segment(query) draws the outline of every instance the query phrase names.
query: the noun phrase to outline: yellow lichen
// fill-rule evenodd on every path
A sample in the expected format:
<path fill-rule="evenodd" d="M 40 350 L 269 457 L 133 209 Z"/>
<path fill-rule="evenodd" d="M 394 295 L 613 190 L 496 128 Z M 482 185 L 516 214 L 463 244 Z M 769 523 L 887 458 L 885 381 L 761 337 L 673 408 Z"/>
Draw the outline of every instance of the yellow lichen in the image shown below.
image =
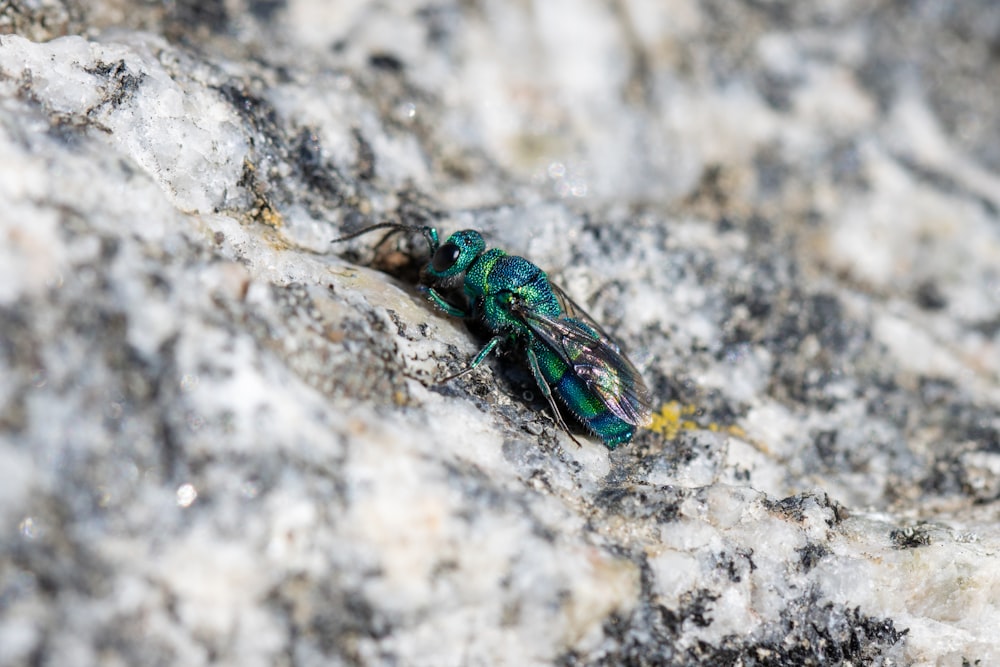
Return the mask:
<path fill-rule="evenodd" d="M 695 406 L 683 405 L 676 401 L 670 401 L 663 404 L 658 412 L 653 414 L 649 429 L 669 440 L 677 437 L 682 431 L 697 430 L 705 430 L 724 433 L 746 440 L 748 435 L 740 426 L 721 424 L 712 421 L 704 425 L 693 418 L 697 416 L 699 409 Z"/>

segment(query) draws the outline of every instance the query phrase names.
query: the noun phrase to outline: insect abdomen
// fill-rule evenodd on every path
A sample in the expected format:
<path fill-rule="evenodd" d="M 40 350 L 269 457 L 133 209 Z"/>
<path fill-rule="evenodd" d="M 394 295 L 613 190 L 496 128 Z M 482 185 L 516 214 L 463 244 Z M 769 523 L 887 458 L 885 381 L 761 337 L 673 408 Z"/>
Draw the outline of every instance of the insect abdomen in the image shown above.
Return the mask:
<path fill-rule="evenodd" d="M 536 339 L 532 345 L 544 379 L 561 402 L 590 432 L 599 437 L 609 449 L 613 449 L 619 444 L 630 441 L 636 430 L 635 426 L 616 416 L 593 391 L 588 388 L 583 379 L 571 371 L 569 365 L 558 356 L 546 345 Z"/>

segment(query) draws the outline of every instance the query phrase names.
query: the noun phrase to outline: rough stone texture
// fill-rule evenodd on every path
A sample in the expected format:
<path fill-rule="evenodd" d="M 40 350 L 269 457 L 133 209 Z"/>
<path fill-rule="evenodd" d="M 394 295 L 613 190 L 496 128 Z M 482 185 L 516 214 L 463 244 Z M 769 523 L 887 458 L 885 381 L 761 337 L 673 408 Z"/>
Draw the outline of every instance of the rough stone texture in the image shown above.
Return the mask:
<path fill-rule="evenodd" d="M 0 665 L 625 665 L 994 664 L 1000 660 L 1000 134 L 1000 7 L 993 2 L 746 3 L 643 0 L 407 4 L 311 0 L 141 1 L 14 0 L 0 5 L 0 466 Z M 483 230 L 490 242 L 539 263 L 621 341 L 653 390 L 656 414 L 652 427 L 612 454 L 592 439 L 579 448 L 555 426 L 519 358 L 512 353 L 446 385 L 434 380 L 461 367 L 484 340 L 433 310 L 413 287 L 421 241 L 370 236 L 331 246 L 336 236 L 380 220 Z"/>

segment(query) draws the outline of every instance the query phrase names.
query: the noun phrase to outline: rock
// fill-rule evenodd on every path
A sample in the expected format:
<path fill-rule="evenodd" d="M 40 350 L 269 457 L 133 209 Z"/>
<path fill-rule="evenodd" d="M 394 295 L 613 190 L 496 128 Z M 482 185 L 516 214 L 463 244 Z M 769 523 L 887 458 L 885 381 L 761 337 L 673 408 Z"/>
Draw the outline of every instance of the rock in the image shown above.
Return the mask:
<path fill-rule="evenodd" d="M 577 2 L 404 5 L 262 1 L 145 3 L 9 2 L 0 15 L 0 350 L 0 664 L 627 665 L 990 664 L 1000 659 L 994 628 L 1000 623 L 1000 325 L 1000 159 L 997 42 L 1000 12 L 985 0 L 930 10 L 884 3 L 814 7 L 733 3 Z M 655 400 L 652 426 L 613 452 L 581 433 L 581 448 L 557 427 L 516 350 L 443 385 L 485 342 L 478 331 L 435 311 L 414 285 L 426 254 L 421 236 L 334 238 L 382 220 L 484 232 L 488 243 L 537 262 L 616 337 L 640 369 Z"/>

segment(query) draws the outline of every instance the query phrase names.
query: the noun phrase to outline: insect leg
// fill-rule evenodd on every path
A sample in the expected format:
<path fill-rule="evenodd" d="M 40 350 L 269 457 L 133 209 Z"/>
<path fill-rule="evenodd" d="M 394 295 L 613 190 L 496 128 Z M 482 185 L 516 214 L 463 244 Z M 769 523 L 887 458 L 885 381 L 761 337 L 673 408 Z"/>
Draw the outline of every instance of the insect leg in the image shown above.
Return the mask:
<path fill-rule="evenodd" d="M 465 369 L 437 381 L 441 384 L 461 376 L 470 372 L 480 365 L 489 353 L 493 351 L 502 340 L 502 336 L 494 336 L 472 360 Z"/>
<path fill-rule="evenodd" d="M 439 308 L 449 315 L 455 317 L 465 319 L 468 317 L 468 313 L 447 302 L 441 295 L 432 288 L 422 287 L 421 291 L 425 292 L 430 300 Z"/>
<path fill-rule="evenodd" d="M 578 446 L 582 446 L 575 436 L 570 431 L 563 419 L 553 396 L 539 366 L 537 358 L 530 346 L 527 349 L 527 354 L 531 371 L 536 383 L 548 402 L 557 423 L 569 436 Z"/>

